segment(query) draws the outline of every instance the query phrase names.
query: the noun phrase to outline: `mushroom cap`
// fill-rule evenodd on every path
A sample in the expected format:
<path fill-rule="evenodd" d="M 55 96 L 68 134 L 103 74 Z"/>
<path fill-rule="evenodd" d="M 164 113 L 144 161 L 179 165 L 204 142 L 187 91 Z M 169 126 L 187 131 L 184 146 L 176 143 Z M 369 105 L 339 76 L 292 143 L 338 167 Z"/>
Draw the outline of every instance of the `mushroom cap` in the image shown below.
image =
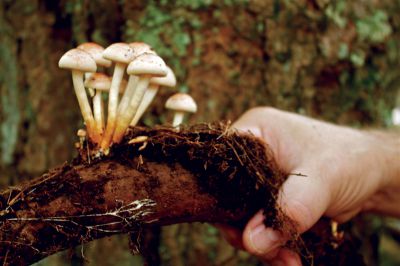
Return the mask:
<path fill-rule="evenodd" d="M 133 42 L 128 44 L 133 48 L 135 56 L 135 57 L 139 56 L 144 53 L 150 53 L 157 54 L 151 49 L 153 48 L 149 45 L 143 42 Z"/>
<path fill-rule="evenodd" d="M 100 45 L 96 43 L 92 42 L 89 42 L 81 44 L 76 48 L 81 49 L 87 52 L 92 56 L 96 63 L 98 65 L 106 67 L 110 67 L 112 63 L 111 61 L 104 58 L 103 59 L 103 54 L 104 48 Z"/>
<path fill-rule="evenodd" d="M 126 43 L 114 43 L 107 47 L 103 52 L 103 57 L 106 59 L 117 62 L 127 64 L 131 62 L 134 58 L 135 56 L 133 48 Z"/>
<path fill-rule="evenodd" d="M 192 97 L 188 94 L 182 93 L 177 93 L 173 95 L 166 101 L 165 107 L 172 110 L 186 112 L 195 113 L 197 110 L 197 106 L 195 102 Z"/>
<path fill-rule="evenodd" d="M 111 86 L 112 78 L 102 73 L 95 73 L 91 75 L 85 80 L 84 86 L 88 88 L 93 88 L 93 89 L 107 92 L 109 91 Z M 123 93 L 125 90 L 127 84 L 126 80 L 122 80 L 120 86 L 119 93 Z"/>
<path fill-rule="evenodd" d="M 155 54 L 149 53 L 144 53 L 133 60 L 129 65 L 127 69 L 127 73 L 130 75 L 150 75 L 155 76 L 162 77 L 167 75 L 167 70 L 166 65 L 162 58 Z"/>
<path fill-rule="evenodd" d="M 153 84 L 159 85 L 160 86 L 171 87 L 175 87 L 176 85 L 176 78 L 171 68 L 167 66 L 166 65 L 167 71 L 167 75 L 164 77 L 154 77 L 150 79 L 150 83 Z"/>
<path fill-rule="evenodd" d="M 90 54 L 83 50 L 79 49 L 72 49 L 68 51 L 67 51 L 60 59 L 58 64 L 60 68 L 66 69 L 77 70 L 85 72 L 95 72 L 97 68 L 95 60 L 94 60 Z"/>
<path fill-rule="evenodd" d="M 87 78 L 84 83 L 85 87 L 103 91 L 109 91 L 109 90 L 111 86 L 111 78 L 105 74 L 101 73 L 94 73 Z"/>
<path fill-rule="evenodd" d="M 78 137 L 86 137 L 87 133 L 86 130 L 82 129 L 78 129 L 77 134 Z"/>

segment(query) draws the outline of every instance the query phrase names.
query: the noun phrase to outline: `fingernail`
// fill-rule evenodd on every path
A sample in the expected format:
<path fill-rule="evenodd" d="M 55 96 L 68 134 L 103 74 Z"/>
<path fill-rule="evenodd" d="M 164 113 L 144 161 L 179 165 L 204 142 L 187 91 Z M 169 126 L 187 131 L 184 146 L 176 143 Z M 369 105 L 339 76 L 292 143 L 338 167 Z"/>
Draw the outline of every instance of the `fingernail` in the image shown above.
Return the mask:
<path fill-rule="evenodd" d="M 245 126 L 247 127 L 235 127 L 237 130 L 243 133 L 249 133 L 257 137 L 261 137 L 262 136 L 261 131 L 259 128 L 255 127 L 251 127 Z"/>
<path fill-rule="evenodd" d="M 264 254 L 276 248 L 280 245 L 281 235 L 277 232 L 271 229 L 272 228 L 267 228 L 262 224 L 260 225 L 259 225 L 251 231 L 250 236 L 250 240 L 252 247 L 253 245 L 254 250 L 261 254 Z"/>
<path fill-rule="evenodd" d="M 279 260 L 275 260 L 271 262 L 271 266 L 285 266 L 285 263 L 283 261 Z"/>

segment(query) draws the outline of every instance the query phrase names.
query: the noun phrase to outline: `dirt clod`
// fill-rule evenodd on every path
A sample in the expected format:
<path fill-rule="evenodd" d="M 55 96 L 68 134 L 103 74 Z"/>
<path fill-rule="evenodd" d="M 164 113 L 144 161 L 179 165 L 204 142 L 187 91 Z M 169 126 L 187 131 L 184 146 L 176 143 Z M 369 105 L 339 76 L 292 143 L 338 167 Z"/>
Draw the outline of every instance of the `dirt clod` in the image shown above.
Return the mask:
<path fill-rule="evenodd" d="M 265 224 L 283 232 L 291 238 L 290 246 L 303 254 L 305 262 L 317 265 L 328 265 L 324 258 L 337 258 L 332 255 L 345 249 L 344 241 L 332 238 L 332 232 L 323 227 L 301 239 L 295 232 L 295 226 L 279 209 L 276 204 L 277 194 L 287 175 L 278 167 L 268 146 L 260 140 L 249 134 L 240 134 L 232 130 L 224 123 L 217 124 L 203 124 L 177 130 L 169 127 L 143 128 L 137 127 L 129 130 L 122 143 L 113 146 L 108 156 L 98 156 L 92 148 L 94 157 L 88 159 L 85 146 L 81 151 L 81 155 L 71 163 L 52 170 L 40 177 L 16 188 L 11 188 L 0 193 L 0 260 L 5 265 L 24 265 L 32 263 L 58 251 L 99 238 L 115 234 L 140 232 L 143 228 L 183 222 L 195 222 L 228 223 L 242 229 L 248 219 L 262 208 L 266 216 Z M 336 248 L 324 248 L 325 253 L 318 249 L 326 244 Z M 346 262 L 353 261 L 346 253 Z"/>

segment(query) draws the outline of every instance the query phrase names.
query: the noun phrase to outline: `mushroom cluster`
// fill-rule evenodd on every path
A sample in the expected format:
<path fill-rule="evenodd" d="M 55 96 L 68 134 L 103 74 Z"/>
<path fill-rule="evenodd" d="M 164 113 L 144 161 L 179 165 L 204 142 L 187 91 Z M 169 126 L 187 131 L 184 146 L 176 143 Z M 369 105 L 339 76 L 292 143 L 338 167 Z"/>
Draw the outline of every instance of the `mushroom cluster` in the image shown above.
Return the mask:
<path fill-rule="evenodd" d="M 147 44 L 141 42 L 125 43 L 115 43 L 105 48 L 95 43 L 90 42 L 82 44 L 77 47 L 66 52 L 59 61 L 59 68 L 71 69 L 73 84 L 84 122 L 86 126 L 87 137 L 102 150 L 105 154 L 112 144 L 121 142 L 125 133 L 129 126 L 135 126 L 143 115 L 155 97 L 160 87 L 175 87 L 176 79 L 172 69 L 168 67 L 162 58 Z M 196 104 L 189 94 L 177 93 L 167 100 L 166 108 L 176 111 L 172 125 L 178 129 L 183 120 L 184 112 L 196 112 L 197 108 Z M 115 66 L 112 77 L 100 72 L 96 73 L 98 67 L 109 68 L 113 62 Z M 108 93 L 108 109 L 104 110 L 103 93 Z M 125 72 L 128 78 L 126 82 L 124 78 Z"/>

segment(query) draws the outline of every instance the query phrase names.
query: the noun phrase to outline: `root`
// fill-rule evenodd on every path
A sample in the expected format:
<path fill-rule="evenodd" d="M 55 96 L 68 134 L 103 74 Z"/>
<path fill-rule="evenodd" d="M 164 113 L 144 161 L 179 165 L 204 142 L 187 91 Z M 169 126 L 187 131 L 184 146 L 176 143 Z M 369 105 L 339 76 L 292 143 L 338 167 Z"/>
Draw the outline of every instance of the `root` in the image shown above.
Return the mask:
<path fill-rule="evenodd" d="M 265 144 L 251 135 L 240 135 L 225 124 L 203 124 L 178 130 L 165 127 L 150 129 L 137 127 L 129 130 L 122 143 L 112 147 L 108 156 L 100 156 L 87 142 L 80 150 L 80 156 L 71 163 L 52 170 L 40 177 L 25 184 L 0 192 L 0 261 L 5 265 L 25 265 L 30 264 L 56 252 L 96 239 L 120 233 L 132 233 L 132 250 L 140 250 L 138 246 L 140 233 L 145 227 L 196 221 L 200 222 L 225 223 L 243 228 L 247 220 L 262 208 L 266 216 L 265 224 L 285 233 L 293 238 L 293 247 L 299 247 L 294 224 L 276 207 L 276 200 L 279 190 L 287 176 L 277 165 L 271 152 Z M 327 227 L 331 236 L 330 223 Z M 89 149 L 92 154 L 87 155 Z M 309 246 L 305 239 L 305 246 Z"/>

